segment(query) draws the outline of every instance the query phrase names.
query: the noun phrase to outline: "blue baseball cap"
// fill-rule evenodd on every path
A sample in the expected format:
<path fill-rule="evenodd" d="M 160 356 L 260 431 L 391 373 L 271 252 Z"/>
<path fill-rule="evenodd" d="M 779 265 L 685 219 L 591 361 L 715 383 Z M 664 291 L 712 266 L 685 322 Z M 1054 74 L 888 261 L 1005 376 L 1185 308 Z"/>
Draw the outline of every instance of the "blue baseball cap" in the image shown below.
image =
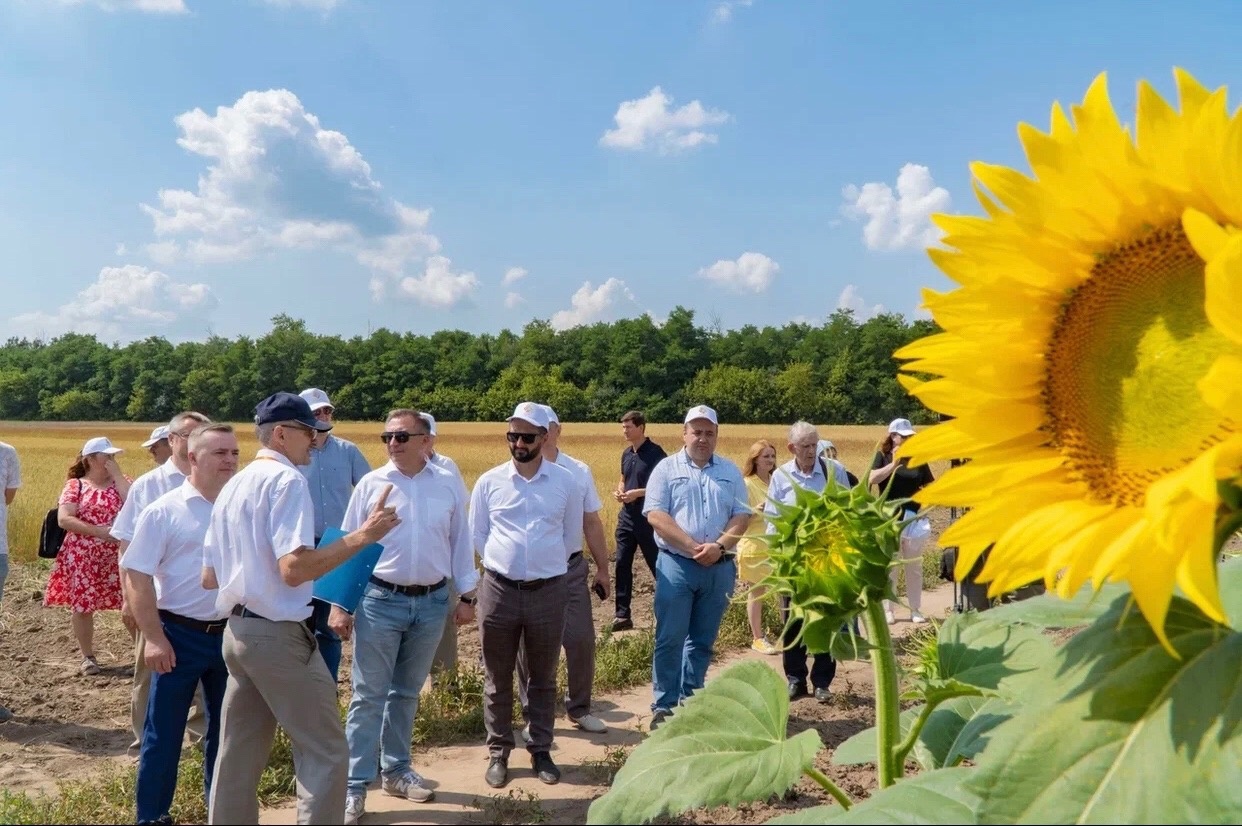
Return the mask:
<path fill-rule="evenodd" d="M 315 418 L 307 401 L 300 396 L 292 393 L 282 391 L 273 394 L 256 405 L 254 418 L 256 426 L 270 423 L 297 422 L 317 431 L 325 432 L 332 429 L 332 425 Z"/>

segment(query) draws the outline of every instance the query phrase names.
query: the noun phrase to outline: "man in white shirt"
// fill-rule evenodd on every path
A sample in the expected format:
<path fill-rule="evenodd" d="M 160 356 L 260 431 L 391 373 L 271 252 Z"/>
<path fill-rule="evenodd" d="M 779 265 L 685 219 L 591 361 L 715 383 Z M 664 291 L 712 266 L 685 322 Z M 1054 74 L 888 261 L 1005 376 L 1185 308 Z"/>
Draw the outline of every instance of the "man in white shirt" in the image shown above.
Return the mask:
<path fill-rule="evenodd" d="M 153 429 L 148 439 L 140 445 L 148 451 L 156 465 L 162 465 L 172 457 L 172 451 L 168 437 L 171 428 L 167 425 L 161 425 Z"/>
<path fill-rule="evenodd" d="M 428 461 L 452 473 L 458 481 L 461 491 L 468 502 L 469 494 L 457 463 L 451 458 L 436 449 L 437 434 L 435 417 L 427 411 L 419 411 L 419 415 L 428 425 L 427 455 Z M 440 671 L 453 670 L 457 667 L 457 622 L 446 621 L 440 642 L 433 658 L 431 669 L 433 674 Z M 450 582 L 449 601 L 451 605 L 457 596 L 455 583 Z"/>
<path fill-rule="evenodd" d="M 0 442 L 0 488 L 3 488 L 3 496 L 0 500 L 0 601 L 2 601 L 3 587 L 7 578 L 9 568 L 7 526 L 7 510 L 14 500 L 20 484 L 20 464 L 16 450 L 9 444 Z M 13 714 L 6 706 L 0 706 L 0 722 L 5 722 L 12 718 Z"/>
<path fill-rule="evenodd" d="M 595 665 L 596 640 L 588 581 L 589 569 L 579 541 L 569 557 L 567 565 L 567 597 L 562 644 L 566 659 L 567 691 L 565 705 L 568 718 L 575 727 L 591 733 L 606 733 L 607 727 L 599 718 L 590 713 Z M 602 504 L 589 466 L 559 449 L 560 419 L 550 405 L 541 405 L 548 420 L 548 433 L 541 450 L 543 458 L 569 470 L 578 480 L 583 507 L 582 532 L 596 567 L 593 586 L 601 600 L 609 595 L 608 553 L 601 515 Z M 528 671 L 524 650 L 520 650 L 517 669 L 520 705 L 528 717 L 527 685 Z M 529 740 L 529 729 L 523 731 L 524 738 Z"/>
<path fill-rule="evenodd" d="M 313 511 L 307 480 L 296 468 L 307 463 L 315 434 L 331 427 L 315 419 L 304 398 L 282 391 L 260 402 L 255 411 L 256 434 L 261 445 L 256 459 L 228 482 L 215 503 L 204 546 L 203 581 L 206 588 L 218 587 L 216 608 L 230 615 L 222 644 L 229 676 L 222 714 L 220 744 L 209 804 L 209 824 L 255 824 L 259 814 L 257 791 L 278 724 L 289 734 L 297 758 L 298 823 L 341 823 L 345 803 L 348 768 L 348 750 L 337 706 L 336 687 L 317 648 L 310 624 L 312 582 L 386 535 L 399 521 L 383 493 L 361 528 L 322 548 L 313 547 Z"/>
<path fill-rule="evenodd" d="M 547 416 L 539 404 L 522 401 L 508 420 L 507 439 L 512 460 L 481 474 L 471 495 L 470 516 L 473 544 L 485 570 L 478 591 L 479 632 L 485 673 L 484 716 L 490 760 L 484 780 L 495 789 L 507 784 L 509 754 L 515 744 L 513 725 L 513 681 L 519 645 L 524 645 L 529 672 L 528 689 L 530 738 L 527 745 L 535 774 L 543 783 L 558 783 L 561 773 L 550 757 L 556 702 L 556 669 L 560 651 L 566 604 L 568 555 L 581 548 L 582 496 L 577 479 L 567 470 L 541 457 L 548 430 Z"/>
<path fill-rule="evenodd" d="M 352 695 L 345 728 L 350 752 L 345 824 L 355 824 L 364 812 L 367 785 L 375 778 L 377 758 L 381 759 L 384 792 L 416 802 L 430 802 L 435 794 L 411 767 L 410 748 L 420 689 L 425 684 L 446 620 L 462 623 L 473 620 L 473 598 L 478 579 L 470 541 L 466 496 L 455 475 L 427 460 L 428 424 L 417 411 L 402 408 L 389 412 L 381 435 L 390 462 L 365 475 L 354 490 L 344 516 L 343 529 L 349 531 L 361 526 L 385 489 L 391 489 L 387 502 L 401 518 L 401 524 L 385 537 L 384 547 L 353 617 Z M 451 597 L 450 581 L 455 582 L 464 599 Z"/>
<path fill-rule="evenodd" d="M 219 738 L 219 719 L 228 676 L 222 652 L 226 613 L 218 610 L 214 593 L 201 586 L 203 543 L 216 496 L 238 467 L 239 447 L 231 425 L 205 424 L 195 429 L 189 439 L 190 472 L 186 481 L 144 509 L 120 562 L 126 596 L 144 639 L 144 659 L 152 675 L 137 775 L 137 823 L 171 823 L 170 809 L 175 795 L 181 747 L 188 713 L 201 684 L 205 698 L 208 725 L 204 746 L 204 795 L 209 797 Z"/>
<path fill-rule="evenodd" d="M 206 415 L 193 411 L 184 411 L 174 416 L 163 429 L 170 453 L 168 460 L 140 476 L 132 484 L 123 505 L 112 526 L 111 533 L 119 542 L 119 553 L 123 555 L 134 534 L 140 515 L 160 497 L 182 485 L 190 472 L 189 437 L 194 428 L 211 421 Z M 123 601 L 122 619 L 134 636 L 134 673 L 131 692 L 131 726 L 134 737 L 128 749 L 129 757 L 139 757 L 147 712 L 151 674 L 144 655 L 144 638 L 140 627 L 136 624 L 128 602 Z M 201 692 L 196 700 L 188 725 L 188 736 L 191 742 L 201 742 L 206 732 Z"/>

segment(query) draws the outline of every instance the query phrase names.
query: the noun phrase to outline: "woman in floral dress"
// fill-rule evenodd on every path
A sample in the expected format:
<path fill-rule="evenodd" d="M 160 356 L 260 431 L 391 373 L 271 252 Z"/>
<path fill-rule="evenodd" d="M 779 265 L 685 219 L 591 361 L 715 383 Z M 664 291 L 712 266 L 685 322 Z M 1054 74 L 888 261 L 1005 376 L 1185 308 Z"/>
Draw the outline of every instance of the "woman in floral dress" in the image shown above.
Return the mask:
<path fill-rule="evenodd" d="M 105 436 L 89 439 L 68 470 L 68 478 L 59 500 L 58 522 L 65 531 L 64 541 L 54 563 L 44 597 L 44 606 L 66 606 L 71 608 L 71 626 L 83 658 L 79 671 L 86 676 L 98 674 L 100 670 L 94 654 L 94 612 L 102 610 L 121 610 L 122 595 L 118 564 L 118 545 L 109 532 L 129 490 L 130 480 L 123 475 L 114 457 L 119 452 Z"/>

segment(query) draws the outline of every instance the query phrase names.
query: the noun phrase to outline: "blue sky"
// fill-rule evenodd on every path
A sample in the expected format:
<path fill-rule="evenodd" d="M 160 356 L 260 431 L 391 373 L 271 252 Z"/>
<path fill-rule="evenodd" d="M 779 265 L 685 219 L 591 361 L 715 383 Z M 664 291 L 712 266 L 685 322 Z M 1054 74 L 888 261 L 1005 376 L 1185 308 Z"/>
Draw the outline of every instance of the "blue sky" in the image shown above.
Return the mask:
<path fill-rule="evenodd" d="M 914 316 L 922 286 L 947 287 L 922 250 L 937 237 L 926 217 L 931 211 L 976 212 L 967 165 L 977 159 L 1025 168 L 1015 126 L 1024 120 L 1045 128 L 1052 101 L 1077 101 L 1097 72 L 1108 70 L 1114 104 L 1128 120 L 1140 77 L 1171 93 L 1173 66 L 1185 66 L 1210 87 L 1239 85 L 1242 3 L 1052 2 L 1029 4 L 654 0 L 622 3 L 353 0 L 0 0 L 0 243 L 6 258 L 0 335 L 51 337 L 72 329 L 120 342 L 157 334 L 176 340 L 261 334 L 280 311 L 304 319 L 314 332 L 351 336 L 382 326 L 427 334 L 443 327 L 490 333 L 547 318 L 558 328 L 649 313 L 658 321 L 676 304 L 694 308 L 701 323 L 730 327 L 821 320 L 843 305 L 866 317 L 882 308 Z"/>

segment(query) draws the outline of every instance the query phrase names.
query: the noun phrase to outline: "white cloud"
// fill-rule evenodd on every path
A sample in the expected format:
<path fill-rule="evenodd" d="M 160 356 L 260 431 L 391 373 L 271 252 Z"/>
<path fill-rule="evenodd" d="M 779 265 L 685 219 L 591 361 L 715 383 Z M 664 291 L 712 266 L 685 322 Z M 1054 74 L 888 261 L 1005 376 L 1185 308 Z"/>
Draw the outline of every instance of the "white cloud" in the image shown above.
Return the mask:
<path fill-rule="evenodd" d="M 526 302 L 525 299 L 519 292 L 511 291 L 506 294 L 504 301 L 504 305 L 506 309 L 514 309 Z"/>
<path fill-rule="evenodd" d="M 856 319 L 860 321 L 864 321 L 879 314 L 886 312 L 886 307 L 882 304 L 875 304 L 868 307 L 856 285 L 848 284 L 839 295 L 837 302 L 837 309 L 852 310 Z"/>
<path fill-rule="evenodd" d="M 711 265 L 698 271 L 698 276 L 736 292 L 746 292 L 761 293 L 767 289 L 780 268 L 779 264 L 767 256 L 756 252 L 745 252 L 736 261 L 720 260 Z"/>
<path fill-rule="evenodd" d="M 35 312 L 18 315 L 12 319 L 13 324 L 29 336 L 50 337 L 69 331 L 94 334 L 105 340 L 121 339 L 133 340 L 152 335 L 166 335 L 175 330 L 202 332 L 192 329 L 195 322 L 203 322 L 218 303 L 208 284 L 199 283 L 189 284 L 175 281 L 165 273 L 134 264 L 118 267 L 103 267 L 96 280 L 53 313 Z"/>
<path fill-rule="evenodd" d="M 127 256 L 128 252 L 128 249 L 125 243 L 117 243 L 115 250 L 115 255 L 119 257 Z"/>
<path fill-rule="evenodd" d="M 62 5 L 91 5 L 107 12 L 126 11 L 166 14 L 183 14 L 189 11 L 183 0 L 57 0 Z"/>
<path fill-rule="evenodd" d="M 502 278 L 502 286 L 509 286 L 514 284 L 528 275 L 528 271 L 524 268 L 520 267 L 511 267 L 507 269 Z"/>
<path fill-rule="evenodd" d="M 673 99 L 656 86 L 646 97 L 622 102 L 614 116 L 618 128 L 606 131 L 599 141 L 601 145 L 609 148 L 635 151 L 653 148 L 662 154 L 693 149 L 705 144 L 715 144 L 718 139 L 718 135 L 703 130 L 726 123 L 731 118 L 727 112 L 706 109 L 697 99 L 675 110 L 669 110 Z"/>
<path fill-rule="evenodd" d="M 554 330 L 564 330 L 577 326 L 604 320 L 620 299 L 625 299 L 633 303 L 634 296 L 624 281 L 611 277 L 597 288 L 593 287 L 592 282 L 587 281 L 572 295 L 570 309 L 555 312 L 549 321 Z"/>
<path fill-rule="evenodd" d="M 897 178 L 896 192 L 883 182 L 866 183 L 861 188 L 851 184 L 842 189 L 842 195 L 846 202 L 842 209 L 843 214 L 854 219 L 867 219 L 863 232 L 864 241 L 869 249 L 920 249 L 937 243 L 943 233 L 930 222 L 931 214 L 947 211 L 951 200 L 947 190 L 935 185 L 929 170 L 926 166 L 908 163 L 901 168 Z"/>
<path fill-rule="evenodd" d="M 431 210 L 414 208 L 388 195 L 373 175 L 371 167 L 343 133 L 325 128 L 290 90 L 248 91 L 231 106 L 219 106 L 213 115 L 197 108 L 176 117 L 180 147 L 208 160 L 195 189 L 160 189 L 156 204 L 141 207 L 150 217 L 158 240 L 145 248 L 155 262 L 166 264 L 185 258 L 199 264 L 247 260 L 263 253 L 283 250 L 326 251 L 347 255 L 373 272 L 372 293 L 410 297 L 441 308 L 446 297 L 464 301 L 478 282 L 472 274 L 452 274 L 444 258 L 436 259 L 441 243 L 428 229 Z"/>
<path fill-rule="evenodd" d="M 713 22 L 720 24 L 731 22 L 735 9 L 747 8 L 753 5 L 754 0 L 723 0 L 714 7 L 712 17 Z"/>

